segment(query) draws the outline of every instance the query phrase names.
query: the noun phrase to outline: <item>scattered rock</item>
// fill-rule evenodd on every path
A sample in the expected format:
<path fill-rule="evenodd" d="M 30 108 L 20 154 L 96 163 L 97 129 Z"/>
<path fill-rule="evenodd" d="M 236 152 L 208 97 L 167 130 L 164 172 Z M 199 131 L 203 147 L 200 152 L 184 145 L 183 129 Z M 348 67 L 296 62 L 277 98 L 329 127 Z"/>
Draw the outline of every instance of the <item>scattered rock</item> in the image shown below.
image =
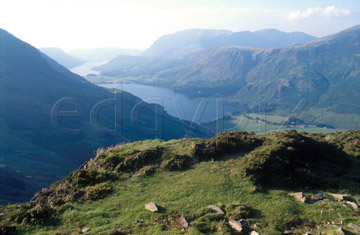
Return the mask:
<path fill-rule="evenodd" d="M 303 192 L 300 192 L 296 193 L 292 193 L 288 195 L 293 197 L 298 201 L 304 203 L 307 201 L 306 197 L 304 196 Z"/>
<path fill-rule="evenodd" d="M 212 212 L 216 214 L 224 215 L 225 214 L 223 210 L 222 210 L 218 207 L 214 205 L 209 205 L 208 208 L 212 209 Z"/>
<path fill-rule="evenodd" d="M 91 228 L 86 227 L 82 229 L 81 232 L 81 233 L 85 233 L 91 230 L 89 229 Z"/>
<path fill-rule="evenodd" d="M 357 203 L 348 201 L 345 201 L 345 203 L 349 205 L 355 209 L 356 210 L 360 209 L 359 208 L 359 205 Z"/>
<path fill-rule="evenodd" d="M 339 194 L 331 194 L 329 195 L 336 199 L 340 201 L 353 201 L 353 200 L 351 196 L 352 195 L 346 194 L 343 195 Z"/>
<path fill-rule="evenodd" d="M 138 223 L 144 223 L 144 220 L 138 219 L 135 221 Z"/>
<path fill-rule="evenodd" d="M 290 146 L 286 148 L 288 149 L 286 150 L 291 151 L 295 151 L 295 148 Z"/>
<path fill-rule="evenodd" d="M 245 229 L 243 225 L 239 222 L 234 220 L 230 220 L 229 223 L 229 224 L 231 227 L 233 229 L 238 232 L 244 232 Z"/>
<path fill-rule="evenodd" d="M 353 229 L 355 232 L 360 233 L 360 226 L 358 226 L 354 224 L 350 223 L 348 226 L 348 227 Z"/>
<path fill-rule="evenodd" d="M 158 212 L 158 208 L 156 204 L 153 202 L 151 202 L 145 205 L 145 209 L 150 211 L 153 212 Z"/>
<path fill-rule="evenodd" d="M 252 235 L 261 235 L 261 234 L 255 231 L 253 231 L 249 234 Z"/>
<path fill-rule="evenodd" d="M 321 192 L 315 195 L 313 195 L 311 199 L 315 201 L 323 200 L 323 193 Z"/>
<path fill-rule="evenodd" d="M 182 228 L 187 229 L 189 226 L 188 221 L 182 216 L 179 217 L 178 218 L 177 216 L 176 221 Z"/>

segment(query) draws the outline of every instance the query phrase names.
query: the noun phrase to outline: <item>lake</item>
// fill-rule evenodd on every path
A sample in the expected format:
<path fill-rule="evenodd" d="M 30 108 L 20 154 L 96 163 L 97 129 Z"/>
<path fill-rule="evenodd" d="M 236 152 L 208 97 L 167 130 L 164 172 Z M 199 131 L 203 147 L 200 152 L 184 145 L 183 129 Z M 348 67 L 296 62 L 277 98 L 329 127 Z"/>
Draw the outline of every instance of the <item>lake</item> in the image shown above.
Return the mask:
<path fill-rule="evenodd" d="M 83 64 L 70 69 L 70 71 L 77 74 L 81 76 L 85 76 L 89 74 L 94 74 L 99 75 L 100 73 L 100 71 L 92 70 L 92 68 L 103 65 L 104 64 L 108 62 L 106 61 L 91 61 Z"/>
<path fill-rule="evenodd" d="M 148 103 L 155 103 L 161 105 L 170 114 L 180 119 L 192 121 L 198 123 L 207 122 L 212 121 L 225 115 L 231 112 L 241 111 L 241 108 L 226 104 L 226 100 L 222 99 L 207 99 L 203 98 L 195 99 L 191 99 L 182 94 L 174 92 L 170 89 L 146 85 L 123 83 L 114 83 L 110 84 L 98 84 L 98 85 L 109 88 L 115 88 L 126 91 L 142 99 Z"/>

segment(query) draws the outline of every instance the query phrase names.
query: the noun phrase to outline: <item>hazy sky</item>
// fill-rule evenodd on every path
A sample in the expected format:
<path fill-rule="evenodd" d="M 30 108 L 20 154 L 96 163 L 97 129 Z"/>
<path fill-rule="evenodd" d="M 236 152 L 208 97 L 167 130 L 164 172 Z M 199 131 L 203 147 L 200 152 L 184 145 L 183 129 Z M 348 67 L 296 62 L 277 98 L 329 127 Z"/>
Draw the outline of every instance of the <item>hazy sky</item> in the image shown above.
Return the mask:
<path fill-rule="evenodd" d="M 360 5 L 358 0 L 303 0 L 299 1 L 287 0 L 160 0 L 0 0 L 0 27 L 37 47 L 60 47 L 67 51 L 75 48 L 118 47 L 136 49 L 146 49 L 161 35 L 191 28 L 202 28 L 225 29 L 233 31 L 256 30 L 267 28 L 276 28 L 283 31 L 302 31 L 317 36 L 325 36 L 355 25 L 360 24 Z"/>

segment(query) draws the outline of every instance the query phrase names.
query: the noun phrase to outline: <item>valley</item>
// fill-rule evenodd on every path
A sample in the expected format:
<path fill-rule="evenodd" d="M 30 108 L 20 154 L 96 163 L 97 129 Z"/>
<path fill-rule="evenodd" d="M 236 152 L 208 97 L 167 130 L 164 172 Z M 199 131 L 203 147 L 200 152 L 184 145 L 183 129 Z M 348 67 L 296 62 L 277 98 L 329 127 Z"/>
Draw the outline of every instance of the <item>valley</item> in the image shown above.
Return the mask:
<path fill-rule="evenodd" d="M 101 235 L 147 234 L 162 235 L 183 234 L 198 235 L 356 235 L 360 232 L 360 6 L 356 0 L 292 1 L 230 1 L 128 0 L 116 1 L 13 0 L 0 2 L 0 235 L 73 235 L 78 234 Z"/>

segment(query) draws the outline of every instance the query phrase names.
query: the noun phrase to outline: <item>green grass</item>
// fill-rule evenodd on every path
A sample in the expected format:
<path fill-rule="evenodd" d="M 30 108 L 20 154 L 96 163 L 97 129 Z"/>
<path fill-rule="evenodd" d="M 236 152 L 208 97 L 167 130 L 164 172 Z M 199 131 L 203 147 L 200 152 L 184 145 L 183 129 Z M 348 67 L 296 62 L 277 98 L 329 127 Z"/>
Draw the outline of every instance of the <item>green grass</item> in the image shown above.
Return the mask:
<path fill-rule="evenodd" d="M 317 224 L 338 219 L 339 212 L 347 222 L 360 223 L 360 219 L 352 216 L 354 212 L 349 206 L 345 208 L 338 202 L 317 202 L 313 204 L 300 204 L 287 195 L 291 191 L 272 189 L 266 190 L 262 193 L 250 193 L 255 186 L 250 180 L 237 181 L 229 170 L 236 160 L 229 161 L 205 162 L 195 165 L 193 169 L 183 172 L 166 172 L 158 173 L 150 177 L 132 177 L 125 180 L 121 183 L 113 183 L 114 193 L 101 200 L 85 204 L 75 203 L 73 209 L 65 211 L 60 218 L 60 226 L 51 226 L 33 227 L 29 234 L 49 234 L 79 232 L 84 226 L 92 229 L 86 234 L 107 234 L 120 229 L 131 227 L 135 234 L 149 234 L 153 233 L 160 234 L 182 234 L 181 230 L 175 229 L 168 231 L 163 231 L 162 226 L 153 221 L 153 218 L 170 215 L 180 215 L 189 216 L 197 210 L 212 204 L 228 204 L 239 201 L 253 210 L 255 214 L 250 220 L 255 221 L 264 227 L 259 231 L 269 234 L 282 234 L 275 229 L 282 228 L 285 223 L 303 219 L 306 225 Z M 156 215 L 144 210 L 144 205 L 152 200 L 165 209 Z M 328 211 L 328 215 L 320 216 L 320 210 Z M 310 228 L 298 228 L 302 232 L 309 232 Z M 146 221 L 142 224 L 136 223 L 137 218 Z M 335 207 L 336 212 L 329 211 Z"/>
<path fill-rule="evenodd" d="M 214 131 L 242 131 L 253 132 L 259 134 L 266 133 L 272 131 L 282 131 L 292 129 L 294 129 L 298 131 L 302 131 L 312 133 L 333 133 L 345 129 L 323 128 L 310 125 L 292 125 L 284 124 L 288 119 L 288 117 L 275 114 L 260 115 L 255 113 L 248 113 L 250 114 L 236 115 L 231 115 L 230 118 L 221 119 L 207 123 L 203 124 L 205 126 L 209 128 Z"/>
<path fill-rule="evenodd" d="M 302 234 L 306 232 L 332 234 L 339 226 L 326 224 L 343 220 L 345 229 L 349 223 L 360 224 L 359 212 L 336 201 L 319 201 L 305 204 L 296 201 L 287 194 L 303 190 L 308 197 L 319 192 L 327 196 L 331 193 L 351 193 L 356 201 L 360 201 L 360 189 L 358 184 L 360 164 L 356 157 L 360 155 L 358 144 L 360 137 L 360 131 L 351 131 L 328 135 L 300 133 L 294 131 L 274 132 L 262 135 L 233 132 L 220 134 L 210 139 L 185 139 L 168 141 L 150 140 L 114 147 L 99 152 L 97 157 L 89 162 L 84 169 L 76 171 L 50 188 L 35 196 L 33 202 L 0 208 L 0 213 L 5 213 L 4 217 L 0 218 L 0 229 L 8 225 L 16 227 L 18 234 L 77 234 L 85 227 L 92 229 L 85 234 L 119 234 L 131 231 L 132 234 L 234 234 L 228 224 L 228 220 L 246 218 L 252 228 L 264 234 L 282 234 L 284 230 L 291 229 Z M 192 161 L 187 170 L 174 169 L 170 171 L 162 166 L 165 161 L 174 160 L 176 156 L 188 156 Z M 181 214 L 191 222 L 189 230 L 182 230 L 174 219 Z M 209 205 L 218 205 L 226 212 L 226 216 L 215 216 L 205 208 Z M 154 214 L 144 209 L 144 205 L 152 201 L 160 205 L 160 211 Z M 304 172 L 318 175 L 313 179 L 304 173 L 298 176 L 294 173 L 296 168 L 303 168 Z M 289 176 L 297 181 L 291 185 L 286 183 Z M 309 158 L 309 153 L 314 155 L 317 159 Z M 146 173 L 151 166 L 154 171 Z M 261 177 L 273 178 L 264 181 Z M 104 187 L 112 190 L 100 191 Z M 74 197 L 74 192 L 81 196 Z M 338 155 L 330 155 L 337 151 Z M 327 212 L 322 216 L 321 211 Z M 136 221 L 143 220 L 143 224 Z M 243 176 L 246 171 L 248 176 Z"/>

